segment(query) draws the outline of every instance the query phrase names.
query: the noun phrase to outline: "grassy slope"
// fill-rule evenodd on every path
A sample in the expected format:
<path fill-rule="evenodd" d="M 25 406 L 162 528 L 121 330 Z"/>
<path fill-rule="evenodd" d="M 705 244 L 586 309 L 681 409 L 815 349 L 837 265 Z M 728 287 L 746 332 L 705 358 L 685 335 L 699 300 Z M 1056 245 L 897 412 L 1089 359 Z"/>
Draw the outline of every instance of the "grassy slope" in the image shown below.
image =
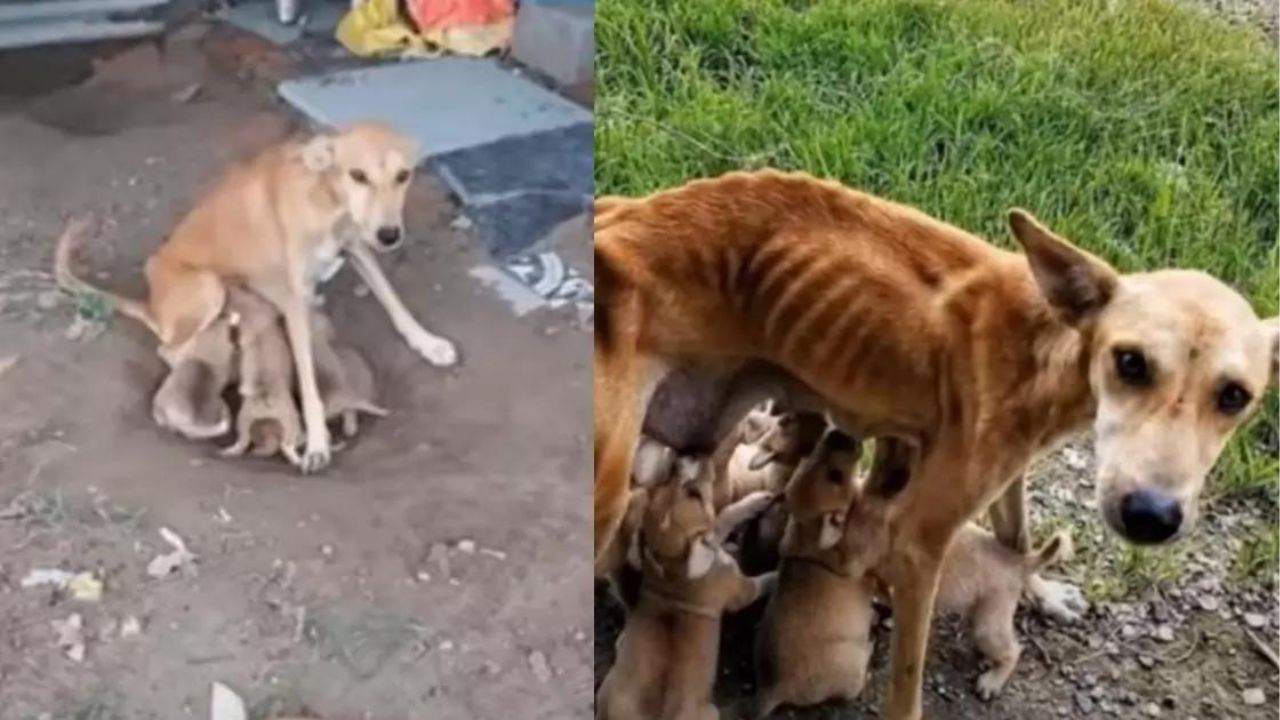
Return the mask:
<path fill-rule="evenodd" d="M 1161 1 L 989 0 L 962 2 L 870 0 L 807 3 L 770 0 L 598 0 L 596 170 L 598 193 L 638 194 L 736 168 L 768 166 L 808 170 L 904 202 L 1006 245 L 1003 211 L 1014 204 L 1030 208 L 1065 235 L 1128 270 L 1175 266 L 1202 268 L 1228 281 L 1250 296 L 1261 313 L 1274 314 L 1278 305 L 1277 194 L 1280 112 L 1274 49 L 1259 35 Z M 1277 468 L 1272 445 L 1273 427 L 1251 429 L 1229 447 L 1219 468 L 1221 491 L 1273 494 Z M 1276 417 L 1274 396 L 1264 415 Z"/>

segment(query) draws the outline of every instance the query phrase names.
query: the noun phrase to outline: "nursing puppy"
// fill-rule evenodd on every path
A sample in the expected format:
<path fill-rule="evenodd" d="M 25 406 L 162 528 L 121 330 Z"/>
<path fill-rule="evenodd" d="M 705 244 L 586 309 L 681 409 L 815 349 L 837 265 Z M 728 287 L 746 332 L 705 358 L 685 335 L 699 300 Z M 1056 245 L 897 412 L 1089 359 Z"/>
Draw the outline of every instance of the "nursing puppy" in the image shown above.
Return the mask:
<path fill-rule="evenodd" d="M 860 452 L 858 441 L 835 429 L 825 434 L 814 453 L 800 466 L 787 488 L 784 501 L 789 517 L 781 549 L 782 558 L 776 589 L 768 604 L 756 638 L 755 659 L 759 693 L 756 705 L 756 717 L 765 717 L 782 704 L 808 706 L 831 700 L 854 700 L 862 691 L 873 646 L 871 636 L 873 582 L 847 565 L 848 546 L 844 539 L 848 510 L 859 493 L 854 471 Z"/>
<path fill-rule="evenodd" d="M 766 592 L 775 576 L 745 577 L 717 539 L 721 531 L 711 503 L 711 479 L 704 463 L 684 458 L 678 461 L 674 478 L 649 489 L 636 555 L 644 573 L 638 599 L 618 640 L 616 661 L 602 682 L 596 701 L 597 720 L 714 720 L 720 716 L 711 699 L 717 664 L 722 613 L 745 608 Z"/>
<path fill-rule="evenodd" d="M 256 456 L 271 456 L 279 452 L 294 466 L 302 462 L 298 449 L 304 438 L 301 415 L 293 397 L 294 365 L 287 337 L 280 321 L 280 314 L 273 305 L 253 292 L 231 284 L 227 289 L 228 310 L 237 316 L 240 330 L 240 391 L 242 403 L 237 415 L 235 443 L 222 451 L 227 456 L 243 455 L 252 445 Z"/>
<path fill-rule="evenodd" d="M 235 348 L 232 338 L 232 327 L 227 318 L 221 317 L 193 340 L 190 352 L 171 370 L 153 396 L 152 415 L 156 424 L 190 439 L 200 440 L 219 437 L 227 433 L 231 426 L 231 414 L 222 394 L 233 377 Z"/>
<path fill-rule="evenodd" d="M 376 390 L 372 370 L 362 355 L 351 346 L 338 341 L 331 321 L 321 312 L 313 310 L 314 350 L 317 379 L 327 421 L 339 418 L 344 436 L 352 437 L 359 431 L 358 414 L 363 413 L 379 417 L 385 417 L 389 411 L 375 403 Z"/>

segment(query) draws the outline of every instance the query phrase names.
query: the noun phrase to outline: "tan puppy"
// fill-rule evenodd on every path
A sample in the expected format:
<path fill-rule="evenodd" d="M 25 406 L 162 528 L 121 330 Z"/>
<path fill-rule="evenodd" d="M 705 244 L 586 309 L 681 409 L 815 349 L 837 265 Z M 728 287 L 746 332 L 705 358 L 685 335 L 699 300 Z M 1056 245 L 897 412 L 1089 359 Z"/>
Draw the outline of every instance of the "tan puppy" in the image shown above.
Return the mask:
<path fill-rule="evenodd" d="M 73 221 L 60 240 L 55 255 L 55 274 L 65 288 L 102 294 L 116 309 L 145 323 L 159 337 L 161 356 L 174 367 L 191 351 L 191 341 L 223 313 L 229 281 L 240 281 L 275 305 L 283 315 L 299 383 L 306 431 L 306 447 L 300 466 L 305 473 L 322 469 L 330 460 L 330 442 L 314 364 L 309 306 L 319 283 L 333 275 L 347 256 L 408 344 L 433 364 L 444 366 L 456 362 L 456 350 L 450 342 L 427 331 L 411 316 L 377 264 L 374 253 L 399 247 L 403 238 L 403 205 L 417 155 L 413 142 L 384 124 L 365 122 L 300 141 L 289 141 L 270 148 L 249 162 L 230 169 L 177 225 L 164 244 L 148 259 L 145 270 L 150 293 L 145 303 L 102 291 L 73 275 L 70 262 L 74 242 L 86 223 Z"/>
<path fill-rule="evenodd" d="M 727 471 L 737 492 L 762 489 L 781 494 L 801 462 L 813 452 L 829 426 L 825 418 L 815 413 L 805 412 L 788 412 L 776 417 L 772 425 L 756 444 L 745 444 L 734 454 Z M 787 522 L 786 503 L 775 502 L 744 527 L 738 542 L 738 560 L 747 572 L 759 572 L 777 568 L 779 563 L 779 548 Z"/>
<path fill-rule="evenodd" d="M 644 572 L 639 598 L 618 641 L 616 660 L 600 686 L 596 707 L 598 720 L 713 720 L 720 716 L 711 699 L 717 664 L 722 612 L 740 610 L 755 601 L 771 585 L 773 574 L 747 579 L 716 539 L 720 530 L 711 503 L 711 477 L 704 463 L 683 458 L 677 462 L 676 477 L 649 489 L 637 553 Z"/>
<path fill-rule="evenodd" d="M 765 717 L 780 705 L 808 706 L 831 700 L 853 700 L 861 693 L 873 647 L 870 631 L 873 623 L 872 580 L 851 571 L 846 558 L 851 549 L 843 542 L 847 511 L 859 493 L 854 471 L 859 455 L 859 442 L 837 430 L 830 431 L 797 470 L 786 490 L 785 505 L 790 516 L 781 549 L 782 559 L 776 590 L 770 600 L 756 636 L 755 658 L 758 687 L 757 717 Z"/>
<path fill-rule="evenodd" d="M 957 534 L 947 553 L 936 601 L 939 610 L 964 616 L 968 620 L 976 647 L 991 663 L 991 668 L 979 676 L 976 688 L 980 697 L 988 701 L 1001 690 L 1016 667 L 1021 651 L 1015 632 L 1014 621 L 1017 606 L 1030 576 L 1071 553 L 1071 536 L 1064 532 L 1055 535 L 1039 549 L 1026 554 L 1017 554 L 1002 544 L 992 533 L 973 523 L 967 523 Z"/>
<path fill-rule="evenodd" d="M 353 437 L 358 431 L 358 414 L 363 413 L 380 417 L 388 415 L 389 411 L 375 403 L 376 390 L 372 370 L 362 355 L 350 345 L 338 342 L 332 324 L 324 314 L 313 310 L 313 321 L 317 378 L 327 419 L 340 419 L 344 436 Z"/>
<path fill-rule="evenodd" d="M 190 352 L 166 377 L 153 397 L 152 417 L 160 427 L 171 430 L 190 439 L 207 439 L 220 437 L 231 429 L 231 414 L 222 394 L 233 377 L 235 348 L 232 339 L 232 327 L 226 318 L 219 318 L 193 340 Z"/>
<path fill-rule="evenodd" d="M 270 456 L 281 452 L 292 465 L 302 462 L 297 449 L 303 438 L 301 420 L 293 395 L 294 369 L 289 346 L 275 306 L 250 291 L 232 285 L 227 287 L 229 312 L 237 318 L 240 331 L 240 393 L 242 403 L 237 416 L 235 443 L 222 451 L 226 456 L 240 456 L 252 446 L 256 456 Z"/>
<path fill-rule="evenodd" d="M 1022 546 L 1021 474 L 1033 459 L 1091 425 L 1098 438 L 1098 505 L 1106 524 L 1131 543 L 1170 543 L 1194 526 L 1203 481 L 1229 437 L 1259 405 L 1259 399 L 1276 376 L 1280 322 L 1262 321 L 1236 291 L 1201 272 L 1169 271 L 1124 275 L 1045 228 L 1026 211 L 1010 211 L 1009 224 L 1025 254 L 1010 253 L 910 208 L 804 175 L 762 171 L 698 181 L 642 199 L 600 198 L 595 205 L 595 536 L 597 553 L 607 546 L 625 507 L 631 460 L 651 396 L 667 376 L 690 367 L 731 376 L 762 362 L 817 394 L 843 428 L 907 459 L 906 474 L 870 477 L 867 494 L 892 501 L 882 512 L 879 541 L 861 547 L 884 554 L 865 558 L 893 588 L 895 639 L 886 720 L 919 720 L 923 675 L 934 598 L 946 548 L 964 522 L 997 500 L 1010 546 Z"/>

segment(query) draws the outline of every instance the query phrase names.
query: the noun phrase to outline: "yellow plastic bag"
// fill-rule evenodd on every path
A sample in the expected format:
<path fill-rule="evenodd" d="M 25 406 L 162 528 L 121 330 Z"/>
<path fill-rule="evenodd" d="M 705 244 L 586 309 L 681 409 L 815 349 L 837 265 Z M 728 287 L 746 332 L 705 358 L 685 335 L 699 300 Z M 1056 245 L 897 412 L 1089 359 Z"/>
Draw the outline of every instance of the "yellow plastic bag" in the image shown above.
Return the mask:
<path fill-rule="evenodd" d="M 365 0 L 346 14 L 338 25 L 336 36 L 340 43 L 356 56 L 366 57 L 388 55 L 406 55 L 418 57 L 430 57 L 439 54 L 439 50 L 428 47 L 427 42 L 400 18 L 396 0 Z"/>

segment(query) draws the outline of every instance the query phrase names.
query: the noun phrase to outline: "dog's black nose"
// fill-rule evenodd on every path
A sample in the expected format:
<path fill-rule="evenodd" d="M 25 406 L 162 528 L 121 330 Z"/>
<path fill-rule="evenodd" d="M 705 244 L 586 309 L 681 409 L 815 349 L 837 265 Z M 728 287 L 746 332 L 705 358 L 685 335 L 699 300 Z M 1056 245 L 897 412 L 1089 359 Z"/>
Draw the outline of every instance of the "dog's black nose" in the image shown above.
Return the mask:
<path fill-rule="evenodd" d="M 1121 499 L 1120 513 L 1125 535 L 1133 543 L 1149 545 L 1161 543 L 1173 537 L 1179 531 L 1183 518 L 1182 509 L 1177 499 L 1159 490 L 1141 489 L 1129 493 Z"/>
<path fill-rule="evenodd" d="M 393 246 L 399 242 L 401 237 L 401 231 L 398 227 L 388 226 L 380 227 L 376 232 L 376 238 L 383 246 Z"/>

